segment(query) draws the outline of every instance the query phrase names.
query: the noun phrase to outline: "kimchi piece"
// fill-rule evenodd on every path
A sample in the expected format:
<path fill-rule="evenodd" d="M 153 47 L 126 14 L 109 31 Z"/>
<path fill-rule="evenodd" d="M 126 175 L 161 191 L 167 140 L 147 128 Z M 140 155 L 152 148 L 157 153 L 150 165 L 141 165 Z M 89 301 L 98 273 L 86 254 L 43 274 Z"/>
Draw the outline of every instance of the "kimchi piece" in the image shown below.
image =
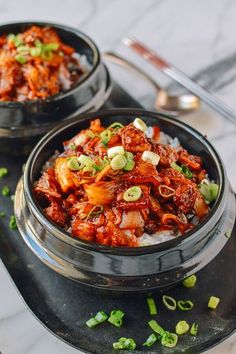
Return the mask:
<path fill-rule="evenodd" d="M 51 160 L 51 165 L 47 164 L 39 180 L 35 183 L 34 192 L 39 204 L 50 221 L 63 228 L 70 233 L 72 237 L 88 242 L 92 242 L 114 247 L 133 247 L 149 245 L 165 241 L 183 235 L 194 228 L 209 213 L 211 205 L 217 197 L 219 186 L 209 179 L 202 160 L 200 156 L 196 156 L 182 147 L 177 138 L 172 138 L 160 131 L 159 127 L 147 127 L 143 120 L 136 118 L 133 123 L 124 126 L 118 121 L 105 128 L 99 119 L 92 121 L 89 128 L 81 131 L 69 140 L 63 143 L 64 151 Z"/>
<path fill-rule="evenodd" d="M 54 29 L 49 27 L 32 26 L 25 31 L 15 34 L 11 33 L 0 36 L 0 101 L 20 101 L 44 99 L 65 91 L 76 85 L 86 73 L 88 69 L 81 62 L 79 54 L 71 47 L 63 42 Z"/>

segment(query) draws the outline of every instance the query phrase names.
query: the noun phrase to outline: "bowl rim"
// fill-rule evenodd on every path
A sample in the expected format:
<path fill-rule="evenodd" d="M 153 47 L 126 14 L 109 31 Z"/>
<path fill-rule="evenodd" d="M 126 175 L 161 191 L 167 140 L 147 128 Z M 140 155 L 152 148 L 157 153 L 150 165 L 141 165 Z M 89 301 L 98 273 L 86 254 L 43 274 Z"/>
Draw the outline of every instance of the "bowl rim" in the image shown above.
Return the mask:
<path fill-rule="evenodd" d="M 23 185 L 26 202 L 31 211 L 39 222 L 50 234 L 73 247 L 96 252 L 109 253 L 116 255 L 128 256 L 141 255 L 162 251 L 176 247 L 180 244 L 188 242 L 195 238 L 204 230 L 206 234 L 209 232 L 209 224 L 211 224 L 213 216 L 217 214 L 218 218 L 212 227 L 218 222 L 223 212 L 220 207 L 225 204 L 229 186 L 225 168 L 219 155 L 215 149 L 202 134 L 195 129 L 169 115 L 157 112 L 148 111 L 143 109 L 118 108 L 116 109 L 99 111 L 79 115 L 69 122 L 64 122 L 47 133 L 37 144 L 32 151 L 26 163 L 23 178 Z M 102 120 L 106 117 L 113 116 L 115 120 L 115 116 L 123 114 L 133 116 L 143 116 L 149 118 L 158 118 L 180 127 L 202 142 L 210 153 L 214 158 L 219 175 L 220 185 L 218 196 L 209 213 L 202 222 L 182 236 L 157 244 L 141 247 L 113 247 L 85 241 L 72 237 L 70 233 L 58 226 L 47 218 L 39 206 L 33 193 L 31 178 L 31 172 L 37 158 L 44 146 L 60 132 L 83 122 L 89 122 L 93 118 L 99 118 Z"/>
<path fill-rule="evenodd" d="M 51 27 L 55 29 L 60 29 L 74 34 L 79 37 L 92 49 L 93 53 L 93 62 L 91 70 L 88 73 L 82 80 L 79 80 L 77 84 L 64 92 L 60 92 L 54 95 L 48 97 L 44 99 L 37 99 L 21 101 L 0 101 L 0 108 L 14 108 L 35 105 L 40 104 L 44 104 L 60 100 L 74 93 L 77 89 L 79 87 L 83 86 L 86 81 L 96 72 L 98 68 L 101 63 L 101 55 L 99 50 L 97 46 L 93 40 L 88 36 L 77 28 L 62 24 L 53 22 L 32 20 L 24 21 L 8 22 L 0 24 L 0 31 L 4 30 L 4 27 L 20 25 L 18 26 L 28 26 L 32 25 L 43 26 L 47 26 Z"/>

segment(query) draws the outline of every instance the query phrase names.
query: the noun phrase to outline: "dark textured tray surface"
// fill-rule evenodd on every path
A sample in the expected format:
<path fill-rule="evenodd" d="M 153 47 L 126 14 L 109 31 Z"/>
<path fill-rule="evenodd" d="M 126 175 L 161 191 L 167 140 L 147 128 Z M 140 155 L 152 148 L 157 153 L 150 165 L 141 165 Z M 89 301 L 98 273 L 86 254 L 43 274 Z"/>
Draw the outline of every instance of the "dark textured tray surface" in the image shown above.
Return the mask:
<path fill-rule="evenodd" d="M 195 322 L 199 323 L 199 335 L 195 338 L 187 334 L 180 338 L 177 347 L 172 350 L 161 347 L 159 343 L 148 349 L 143 349 L 141 345 L 151 332 L 147 324 L 150 319 L 148 312 L 144 295 L 121 295 L 99 292 L 92 288 L 84 288 L 69 281 L 58 275 L 41 263 L 32 253 L 23 242 L 18 232 L 10 230 L 8 226 L 9 217 L 13 212 L 13 204 L 9 198 L 0 196 L 0 210 L 4 210 L 7 214 L 5 218 L 0 219 L 0 256 L 11 277 L 27 305 L 42 323 L 55 334 L 74 346 L 88 353 L 105 354 L 112 354 L 112 343 L 122 336 L 133 337 L 138 343 L 136 352 L 157 353 L 198 353 L 205 350 L 221 341 L 233 332 L 236 327 L 236 285 L 235 278 L 236 256 L 236 228 L 223 251 L 203 270 L 198 273 L 198 283 L 194 289 L 186 289 L 181 285 L 163 292 L 178 299 L 191 299 L 195 305 L 193 310 L 189 312 L 170 312 L 162 307 L 161 300 L 161 292 L 154 292 L 153 294 L 158 304 L 158 315 L 154 317 L 164 328 L 173 331 L 176 323 L 180 320 L 185 319 L 190 323 Z M 116 308 L 124 310 L 126 314 L 123 327 L 119 329 L 106 323 L 92 330 L 85 327 L 85 321 L 99 310 L 110 311 Z M 0 155 L 0 166 L 9 167 L 10 175 L 0 181 L 0 188 L 5 184 L 9 185 L 13 193 L 17 182 L 21 175 L 23 160 Z M 115 86 L 111 97 L 105 108 L 120 107 L 141 107 L 136 102 L 117 86 Z M 221 297 L 221 303 L 216 311 L 207 310 L 207 303 L 210 295 Z"/>

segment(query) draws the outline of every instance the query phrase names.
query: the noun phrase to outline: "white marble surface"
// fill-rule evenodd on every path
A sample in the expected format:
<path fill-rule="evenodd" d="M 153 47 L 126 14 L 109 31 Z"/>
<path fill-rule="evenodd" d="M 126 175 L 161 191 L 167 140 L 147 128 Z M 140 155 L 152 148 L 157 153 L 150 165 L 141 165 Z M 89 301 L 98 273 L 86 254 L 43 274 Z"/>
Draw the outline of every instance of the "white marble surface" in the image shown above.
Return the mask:
<path fill-rule="evenodd" d="M 147 71 L 154 78 L 163 85 L 171 84 L 169 80 L 131 52 L 121 44 L 121 38 L 125 35 L 132 35 L 142 40 L 154 48 L 167 59 L 189 75 L 195 75 L 207 67 L 226 59 L 225 63 L 221 64 L 209 74 L 197 76 L 209 88 L 213 88 L 218 96 L 236 110 L 236 2 L 232 0 L 181 0 L 177 1 L 169 0 L 52 0 L 0 0 L 0 23 L 16 20 L 45 20 L 63 23 L 76 26 L 91 36 L 97 43 L 102 50 L 114 50 L 134 61 Z M 3 266 L 0 263 L 0 351 L 4 354 L 75 354 L 79 352 L 60 341 L 41 326 L 25 306 L 22 300 L 10 280 Z M 231 177 L 231 181 L 236 190 L 236 126 L 222 118 L 203 105 L 200 112 L 181 118 L 207 135 L 217 148 L 227 164 L 228 173 Z M 155 95 L 151 87 L 136 76 L 112 66 L 112 75 L 147 108 L 153 109 Z M 236 334 L 226 341 L 207 353 L 211 354 L 229 354 L 236 353 Z"/>

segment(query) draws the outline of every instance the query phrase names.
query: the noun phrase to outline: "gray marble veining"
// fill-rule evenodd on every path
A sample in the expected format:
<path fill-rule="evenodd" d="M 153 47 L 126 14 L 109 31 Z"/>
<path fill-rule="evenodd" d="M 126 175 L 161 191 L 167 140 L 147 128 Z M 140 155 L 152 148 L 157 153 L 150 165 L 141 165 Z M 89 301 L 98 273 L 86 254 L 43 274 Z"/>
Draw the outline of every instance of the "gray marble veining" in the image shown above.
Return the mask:
<path fill-rule="evenodd" d="M 236 2 L 232 0 L 207 0 L 203 1 L 193 0 L 91 0 L 20 0 L 0 0 L 0 23 L 19 20 L 45 20 L 68 24 L 79 28 L 84 31 L 94 39 L 102 50 L 113 50 L 133 61 L 144 69 L 160 84 L 172 90 L 181 89 L 121 44 L 121 38 L 126 35 L 132 35 L 140 39 L 159 52 L 162 56 L 213 92 L 226 103 L 236 109 Z M 75 354 L 79 352 L 60 341 L 42 327 L 25 306 L 1 264 L 0 265 L 0 351 L 4 354 Z M 203 104 L 199 112 L 181 117 L 182 120 L 193 126 L 208 136 L 223 157 L 233 184 L 236 189 L 236 126 L 222 118 Z M 109 65 L 113 76 L 125 89 L 134 95 L 136 99 L 148 109 L 154 109 L 155 93 L 152 87 L 135 75 L 113 65 Z M 226 341 L 207 353 L 211 354 L 236 354 L 236 334 Z"/>

